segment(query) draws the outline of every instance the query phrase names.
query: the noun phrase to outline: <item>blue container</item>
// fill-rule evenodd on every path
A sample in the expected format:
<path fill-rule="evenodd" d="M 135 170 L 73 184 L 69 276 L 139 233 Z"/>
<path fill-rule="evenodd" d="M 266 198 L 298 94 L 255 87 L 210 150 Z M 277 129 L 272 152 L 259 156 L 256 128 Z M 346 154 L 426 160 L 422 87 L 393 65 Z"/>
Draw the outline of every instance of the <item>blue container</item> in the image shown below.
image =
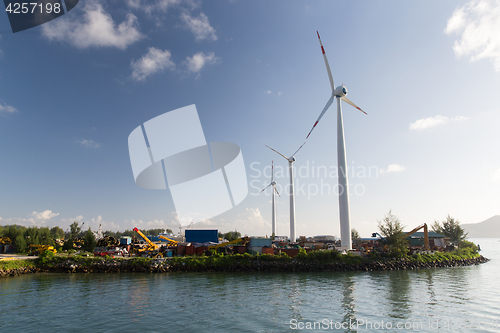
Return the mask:
<path fill-rule="evenodd" d="M 132 238 L 130 237 L 122 237 L 120 240 L 120 245 L 130 245 L 131 243 Z"/>
<path fill-rule="evenodd" d="M 168 250 L 164 252 L 164 255 L 167 257 L 172 257 L 172 251 L 170 250 Z"/>
<path fill-rule="evenodd" d="M 185 230 L 185 234 L 186 242 L 191 243 L 207 243 L 209 242 L 218 243 L 218 231 L 217 229 L 207 230 L 202 230 L 198 229 L 196 230 L 192 229 L 194 230 L 187 229 L 189 230 Z"/>

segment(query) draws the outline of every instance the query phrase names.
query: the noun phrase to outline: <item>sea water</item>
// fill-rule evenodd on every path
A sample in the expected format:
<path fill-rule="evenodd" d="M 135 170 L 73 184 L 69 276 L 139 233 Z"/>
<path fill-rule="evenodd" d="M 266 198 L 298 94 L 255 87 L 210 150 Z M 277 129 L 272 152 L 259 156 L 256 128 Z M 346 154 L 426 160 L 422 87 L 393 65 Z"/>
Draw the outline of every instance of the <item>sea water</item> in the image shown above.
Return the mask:
<path fill-rule="evenodd" d="M 481 254 L 491 260 L 487 263 L 476 266 L 396 271 L 354 272 L 244 273 L 160 273 L 57 274 L 53 273 L 33 274 L 0 279 L 0 332 L 165 332 L 169 331 L 192 332 L 318 332 L 328 331 L 349 332 L 500 332 L 499 239 L 474 239 L 482 248 Z"/>

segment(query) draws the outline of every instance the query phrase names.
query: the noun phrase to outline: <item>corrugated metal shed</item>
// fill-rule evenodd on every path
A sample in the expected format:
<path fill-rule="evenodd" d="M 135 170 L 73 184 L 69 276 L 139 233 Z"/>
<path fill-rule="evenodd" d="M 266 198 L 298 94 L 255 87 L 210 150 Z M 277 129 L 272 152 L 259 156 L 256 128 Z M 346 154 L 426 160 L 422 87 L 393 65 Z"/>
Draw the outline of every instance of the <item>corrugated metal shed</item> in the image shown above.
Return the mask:
<path fill-rule="evenodd" d="M 251 239 L 250 237 L 250 242 L 249 246 L 252 247 L 266 247 L 264 246 L 270 247 L 272 244 L 272 240 L 269 238 L 260 238 L 252 237 Z"/>

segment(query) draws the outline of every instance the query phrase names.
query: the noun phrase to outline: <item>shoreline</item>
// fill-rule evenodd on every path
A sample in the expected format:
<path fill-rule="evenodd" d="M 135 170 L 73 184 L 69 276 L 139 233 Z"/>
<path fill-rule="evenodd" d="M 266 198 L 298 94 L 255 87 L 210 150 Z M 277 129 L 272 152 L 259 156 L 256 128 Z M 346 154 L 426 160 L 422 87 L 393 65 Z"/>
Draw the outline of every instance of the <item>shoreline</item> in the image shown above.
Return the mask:
<path fill-rule="evenodd" d="M 318 262 L 306 262 L 294 259 L 286 261 L 275 258 L 268 258 L 264 260 L 254 257 L 249 260 L 244 260 L 221 264 L 200 263 L 195 261 L 196 257 L 185 260 L 163 260 L 142 258 L 136 261 L 119 259 L 94 260 L 94 258 L 70 258 L 48 265 L 38 265 L 33 260 L 33 265 L 13 268 L 0 268 L 0 277 L 6 277 L 37 273 L 124 273 L 133 272 L 146 273 L 193 272 L 301 272 L 342 271 L 384 271 L 458 267 L 478 265 L 490 261 L 482 256 L 474 257 L 470 258 L 423 262 L 414 260 L 369 260 L 355 263 L 335 262 L 324 263 Z"/>

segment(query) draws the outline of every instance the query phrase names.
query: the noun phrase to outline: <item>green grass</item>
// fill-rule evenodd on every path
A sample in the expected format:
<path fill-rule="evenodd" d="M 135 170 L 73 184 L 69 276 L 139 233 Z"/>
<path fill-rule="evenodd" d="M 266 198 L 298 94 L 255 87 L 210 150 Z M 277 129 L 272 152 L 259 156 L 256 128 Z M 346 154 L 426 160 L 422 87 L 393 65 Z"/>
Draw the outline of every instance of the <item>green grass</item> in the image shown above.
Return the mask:
<path fill-rule="evenodd" d="M 31 259 L 17 259 L 12 260 L 0 260 L 0 269 L 6 270 L 13 269 L 17 269 L 25 267 L 31 267 L 35 268 L 36 266 L 35 260 Z"/>

